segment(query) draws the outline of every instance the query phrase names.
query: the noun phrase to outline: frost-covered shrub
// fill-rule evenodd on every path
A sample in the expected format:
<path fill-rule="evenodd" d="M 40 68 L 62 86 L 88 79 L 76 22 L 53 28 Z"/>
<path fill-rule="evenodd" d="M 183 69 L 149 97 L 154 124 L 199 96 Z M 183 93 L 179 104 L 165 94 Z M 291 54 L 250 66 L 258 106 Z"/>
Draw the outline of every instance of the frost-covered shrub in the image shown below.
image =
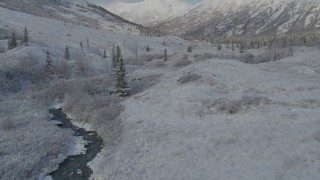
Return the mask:
<path fill-rule="evenodd" d="M 196 74 L 189 74 L 187 75 L 186 75 L 182 77 L 180 77 L 177 81 L 178 83 L 182 85 L 183 84 L 184 84 L 195 81 L 202 78 L 202 77 Z"/>
<path fill-rule="evenodd" d="M 76 121 L 88 123 L 93 126 L 104 139 L 110 138 L 106 135 L 113 130 L 106 128 L 111 125 L 113 121 L 116 121 L 121 112 L 122 112 L 123 108 L 120 104 L 120 99 L 116 96 L 95 95 L 93 96 L 83 94 L 79 91 L 78 93 L 70 94 L 66 97 L 65 102 L 63 106 L 63 110 L 68 113 L 72 115 L 74 121 Z M 116 126 L 112 128 L 117 128 Z"/>
<path fill-rule="evenodd" d="M 48 79 L 45 72 L 44 65 L 39 63 L 34 59 L 31 57 L 26 57 L 22 59 L 24 57 L 20 57 L 16 59 L 15 59 L 17 63 L 13 65 L 5 65 L 0 67 L 0 92 L 4 93 L 11 92 L 18 92 L 24 89 L 29 86 L 38 86 L 42 85 L 48 81 Z"/>
<path fill-rule="evenodd" d="M 176 67 L 184 67 L 190 65 L 192 62 L 189 60 L 180 60 L 173 65 Z"/>
<path fill-rule="evenodd" d="M 266 105 L 270 104 L 270 100 L 266 97 L 260 97 L 244 96 L 239 100 L 231 100 L 226 98 L 222 98 L 213 100 L 205 100 L 203 103 L 205 107 L 204 109 L 203 106 L 200 112 L 201 116 L 208 114 L 217 113 L 219 112 L 229 114 L 235 114 L 241 111 L 245 111 L 261 105 Z"/>
<path fill-rule="evenodd" d="M 254 64 L 255 62 L 254 60 L 255 56 L 253 54 L 249 53 L 241 53 L 243 54 L 233 57 L 235 58 L 239 58 L 239 60 L 245 63 L 247 63 Z M 232 59 L 231 57 L 230 59 Z"/>
<path fill-rule="evenodd" d="M 252 55 L 239 58 L 241 59 L 239 60 L 245 63 L 254 64 L 264 63 L 272 61 L 276 61 L 287 57 L 293 56 L 294 52 L 294 50 L 292 47 L 286 48 L 282 48 L 274 46 L 273 46 L 265 49 L 262 53 L 255 57 Z"/>
<path fill-rule="evenodd" d="M 139 61 L 146 62 L 146 61 L 150 61 L 158 59 L 162 59 L 164 58 L 164 54 L 144 54 L 139 57 Z"/>
<path fill-rule="evenodd" d="M 58 78 L 65 79 L 67 79 L 71 77 L 71 75 L 69 65 L 68 66 L 67 60 L 63 59 L 61 59 L 57 61 L 55 67 L 55 74 L 56 74 Z"/>
<path fill-rule="evenodd" d="M 78 67 L 76 74 L 77 77 L 86 77 L 90 71 L 90 67 L 88 61 L 88 59 L 84 56 L 86 55 L 81 55 L 77 57 L 76 60 Z"/>
<path fill-rule="evenodd" d="M 147 76 L 138 78 L 134 78 L 130 83 L 131 93 L 134 94 L 141 92 L 151 87 L 159 82 L 161 75 L 151 75 Z"/>
<path fill-rule="evenodd" d="M 217 55 L 209 53 L 204 53 L 206 54 L 196 54 L 194 55 L 195 61 L 200 61 L 210 59 L 217 57 Z"/>
<path fill-rule="evenodd" d="M 167 65 L 162 61 L 158 61 L 153 65 L 156 67 L 165 67 Z"/>

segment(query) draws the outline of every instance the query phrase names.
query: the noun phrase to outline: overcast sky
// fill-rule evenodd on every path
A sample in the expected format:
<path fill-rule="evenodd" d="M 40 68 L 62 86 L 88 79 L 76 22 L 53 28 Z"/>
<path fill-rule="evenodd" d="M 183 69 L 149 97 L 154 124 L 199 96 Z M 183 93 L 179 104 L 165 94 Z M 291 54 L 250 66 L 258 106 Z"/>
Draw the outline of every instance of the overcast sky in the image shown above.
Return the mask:
<path fill-rule="evenodd" d="M 106 4 L 111 2 L 118 1 L 116 0 L 87 0 L 93 2 L 97 4 Z M 201 1 L 203 0 L 185 0 L 185 1 L 193 3 L 196 3 Z M 121 0 L 124 1 L 131 2 L 135 2 L 144 1 L 142 0 Z"/>

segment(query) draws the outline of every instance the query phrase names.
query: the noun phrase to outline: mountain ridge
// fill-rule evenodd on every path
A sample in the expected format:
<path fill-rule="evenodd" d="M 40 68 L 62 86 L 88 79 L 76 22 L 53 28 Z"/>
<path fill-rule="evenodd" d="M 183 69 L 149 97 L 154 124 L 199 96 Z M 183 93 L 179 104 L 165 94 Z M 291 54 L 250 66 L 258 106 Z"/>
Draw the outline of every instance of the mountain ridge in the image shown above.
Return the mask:
<path fill-rule="evenodd" d="M 317 30 L 320 26 L 320 2 L 315 0 L 308 0 L 308 3 L 300 0 L 274 0 L 270 1 L 248 0 L 237 1 L 235 0 L 215 0 L 211 1 L 207 0 L 199 4 L 187 13 L 181 16 L 162 23 L 158 23 L 155 27 L 172 34 L 191 36 L 222 36 L 245 35 L 263 35 L 272 34 L 293 33 L 308 30 Z"/>

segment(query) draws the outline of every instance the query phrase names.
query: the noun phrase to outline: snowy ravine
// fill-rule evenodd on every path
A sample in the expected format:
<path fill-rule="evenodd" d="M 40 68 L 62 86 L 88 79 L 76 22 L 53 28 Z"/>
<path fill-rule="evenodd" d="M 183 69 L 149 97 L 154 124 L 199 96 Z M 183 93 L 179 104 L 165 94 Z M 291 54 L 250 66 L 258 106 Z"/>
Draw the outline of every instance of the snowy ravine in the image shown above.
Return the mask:
<path fill-rule="evenodd" d="M 124 102 L 126 109 L 120 116 L 124 125 L 119 143 L 103 150 L 101 154 L 91 164 L 94 170 L 93 179 L 230 179 L 257 179 L 264 180 L 285 179 L 296 180 L 300 179 L 309 180 L 315 180 L 320 178 L 320 86 L 320 71 L 319 50 L 310 48 L 297 49 L 294 57 L 275 62 L 256 65 L 245 64 L 237 61 L 212 59 L 197 62 L 186 67 L 166 72 L 159 84 L 142 93 L 135 95 Z M 197 80 L 181 84 L 181 77 L 197 74 Z M 136 74 L 145 73 L 142 71 L 136 71 Z"/>

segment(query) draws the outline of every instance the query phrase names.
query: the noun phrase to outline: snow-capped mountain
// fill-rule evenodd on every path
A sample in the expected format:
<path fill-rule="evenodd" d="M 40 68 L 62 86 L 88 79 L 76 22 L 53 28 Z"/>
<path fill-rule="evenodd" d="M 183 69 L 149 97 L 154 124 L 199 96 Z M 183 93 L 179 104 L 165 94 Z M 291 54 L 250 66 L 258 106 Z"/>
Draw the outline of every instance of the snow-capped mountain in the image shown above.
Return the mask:
<path fill-rule="evenodd" d="M 181 0 L 145 0 L 140 2 L 134 3 L 115 3 L 110 5 L 106 5 L 105 8 L 116 14 L 129 20 L 141 24 L 148 24 L 165 20 L 182 15 L 188 11 L 193 5 L 185 2 Z"/>
<path fill-rule="evenodd" d="M 30 14 L 38 16 L 62 21 L 75 24 L 80 24 L 85 26 L 92 27 L 99 29 L 113 30 L 122 31 L 128 31 L 129 28 L 133 32 L 138 32 L 142 28 L 141 25 L 136 24 L 129 21 L 119 16 L 114 14 L 99 6 L 88 2 L 84 0 L 1 0 L 0 7 L 8 8 L 9 9 Z"/>
<path fill-rule="evenodd" d="M 320 28 L 320 0 L 237 0 L 206 0 L 198 5 L 187 13 L 182 16 L 158 25 L 162 30 L 167 30 L 171 33 L 179 34 L 192 35 L 218 36 L 247 35 L 271 34 L 276 33 L 287 33 L 314 30 Z"/>

